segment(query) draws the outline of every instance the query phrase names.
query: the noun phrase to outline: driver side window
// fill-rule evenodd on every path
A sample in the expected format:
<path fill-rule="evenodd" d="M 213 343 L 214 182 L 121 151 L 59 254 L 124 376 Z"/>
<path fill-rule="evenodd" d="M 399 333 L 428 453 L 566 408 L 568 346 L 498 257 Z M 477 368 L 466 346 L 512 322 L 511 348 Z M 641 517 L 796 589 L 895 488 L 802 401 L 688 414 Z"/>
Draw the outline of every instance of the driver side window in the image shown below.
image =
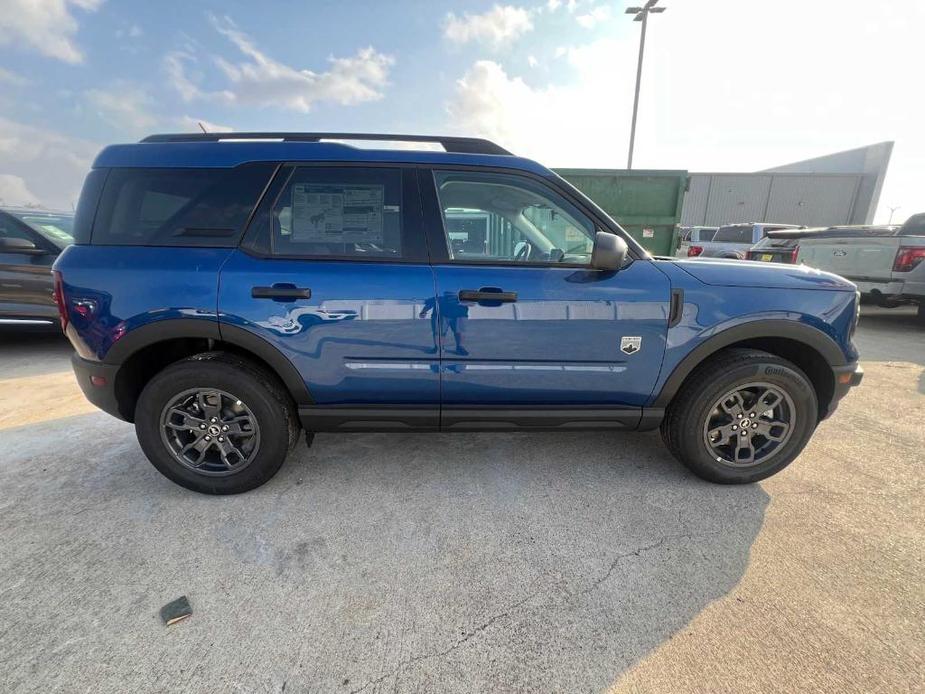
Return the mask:
<path fill-rule="evenodd" d="M 505 174 L 452 171 L 436 171 L 435 177 L 436 188 L 442 214 L 450 259 L 460 261 L 547 264 L 590 264 L 595 230 L 594 223 L 556 192 L 525 177 Z"/>

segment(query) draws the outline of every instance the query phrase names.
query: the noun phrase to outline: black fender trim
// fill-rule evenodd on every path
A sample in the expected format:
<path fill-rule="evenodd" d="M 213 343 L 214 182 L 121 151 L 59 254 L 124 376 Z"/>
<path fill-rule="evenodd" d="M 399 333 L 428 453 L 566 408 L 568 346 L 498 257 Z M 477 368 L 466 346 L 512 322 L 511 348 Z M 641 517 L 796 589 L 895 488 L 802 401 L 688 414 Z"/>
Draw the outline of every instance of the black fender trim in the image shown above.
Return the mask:
<path fill-rule="evenodd" d="M 158 320 L 151 322 L 129 331 L 112 345 L 102 361 L 107 364 L 121 365 L 136 352 L 155 343 L 178 338 L 199 338 L 220 340 L 221 336 L 217 320 L 206 318 L 178 318 Z"/>
<path fill-rule="evenodd" d="M 823 332 L 808 325 L 794 321 L 778 319 L 762 319 L 730 327 L 709 338 L 689 353 L 675 368 L 662 387 L 651 408 L 666 408 L 685 379 L 697 366 L 714 353 L 730 345 L 747 340 L 761 338 L 784 338 L 803 343 L 817 351 L 833 368 L 845 365 L 846 359 L 841 349 L 835 341 Z"/>
<path fill-rule="evenodd" d="M 221 322 L 219 326 L 222 341 L 237 346 L 254 354 L 270 365 L 276 374 L 283 382 L 297 406 L 313 405 L 313 401 L 304 380 L 295 366 L 288 358 L 266 339 L 248 330 Z"/>
<path fill-rule="evenodd" d="M 102 363 L 119 366 L 139 350 L 156 343 L 179 338 L 202 338 L 227 343 L 255 355 L 267 363 L 282 381 L 297 405 L 309 405 L 313 402 L 306 385 L 296 368 L 289 359 L 267 340 L 252 332 L 242 328 L 221 323 L 211 318 L 180 318 L 155 321 L 128 332 L 110 348 Z"/>

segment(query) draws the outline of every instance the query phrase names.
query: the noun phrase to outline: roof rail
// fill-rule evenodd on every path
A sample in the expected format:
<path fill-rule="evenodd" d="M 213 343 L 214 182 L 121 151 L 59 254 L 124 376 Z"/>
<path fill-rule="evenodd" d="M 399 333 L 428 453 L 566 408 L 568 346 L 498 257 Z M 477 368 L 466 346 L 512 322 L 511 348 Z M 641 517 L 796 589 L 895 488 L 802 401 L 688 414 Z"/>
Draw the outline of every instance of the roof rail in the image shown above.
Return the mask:
<path fill-rule="evenodd" d="M 462 137 L 355 133 L 309 133 L 287 132 L 224 132 L 222 133 L 196 133 L 156 134 L 144 138 L 141 142 L 146 143 L 190 142 L 214 142 L 230 140 L 278 140 L 290 142 L 319 142 L 323 140 L 351 140 L 417 142 L 440 143 L 446 152 L 458 153 L 502 155 L 512 155 L 509 151 L 486 139 Z"/>

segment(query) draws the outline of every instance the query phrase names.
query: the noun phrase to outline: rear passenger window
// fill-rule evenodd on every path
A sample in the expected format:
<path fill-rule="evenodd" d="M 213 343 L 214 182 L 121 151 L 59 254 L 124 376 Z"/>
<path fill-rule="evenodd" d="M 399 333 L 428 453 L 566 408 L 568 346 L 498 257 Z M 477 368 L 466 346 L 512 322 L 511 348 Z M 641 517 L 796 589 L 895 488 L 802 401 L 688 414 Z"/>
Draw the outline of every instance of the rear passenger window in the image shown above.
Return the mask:
<path fill-rule="evenodd" d="M 275 168 L 275 163 L 245 164 L 233 169 L 145 169 L 117 168 L 110 170 L 104 186 L 93 228 L 92 244 L 104 245 L 231 247 L 236 245 L 246 222 Z"/>
<path fill-rule="evenodd" d="M 402 173 L 400 169 L 348 167 L 300 167 L 295 169 L 274 205 L 271 216 L 270 253 L 279 256 L 361 259 L 398 259 L 412 256 L 403 233 L 402 192 Z"/>

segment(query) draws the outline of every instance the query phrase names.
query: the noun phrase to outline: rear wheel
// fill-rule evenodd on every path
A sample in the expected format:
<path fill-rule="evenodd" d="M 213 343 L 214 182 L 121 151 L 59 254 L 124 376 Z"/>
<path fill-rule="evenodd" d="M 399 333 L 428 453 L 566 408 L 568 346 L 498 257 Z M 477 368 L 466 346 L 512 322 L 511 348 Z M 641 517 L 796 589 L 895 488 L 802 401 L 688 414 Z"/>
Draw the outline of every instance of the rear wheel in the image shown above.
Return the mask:
<path fill-rule="evenodd" d="M 925 303 L 920 303 L 917 308 L 917 319 L 920 324 L 925 326 Z"/>
<path fill-rule="evenodd" d="M 812 434 L 818 421 L 818 408 L 815 390 L 806 375 L 793 363 L 763 351 L 744 349 L 729 349 L 721 352 L 697 369 L 686 381 L 670 406 L 662 425 L 663 438 L 672 454 L 697 475 L 710 481 L 729 484 L 746 483 L 761 480 L 783 469 L 802 451 Z"/>
<path fill-rule="evenodd" d="M 139 443 L 152 464 L 165 476 L 186 488 L 208 494 L 233 494 L 250 490 L 269 480 L 282 465 L 298 434 L 298 426 L 293 407 L 288 395 L 274 377 L 251 362 L 225 353 L 216 352 L 197 355 L 171 365 L 155 376 L 144 388 L 136 406 L 135 423 Z"/>

